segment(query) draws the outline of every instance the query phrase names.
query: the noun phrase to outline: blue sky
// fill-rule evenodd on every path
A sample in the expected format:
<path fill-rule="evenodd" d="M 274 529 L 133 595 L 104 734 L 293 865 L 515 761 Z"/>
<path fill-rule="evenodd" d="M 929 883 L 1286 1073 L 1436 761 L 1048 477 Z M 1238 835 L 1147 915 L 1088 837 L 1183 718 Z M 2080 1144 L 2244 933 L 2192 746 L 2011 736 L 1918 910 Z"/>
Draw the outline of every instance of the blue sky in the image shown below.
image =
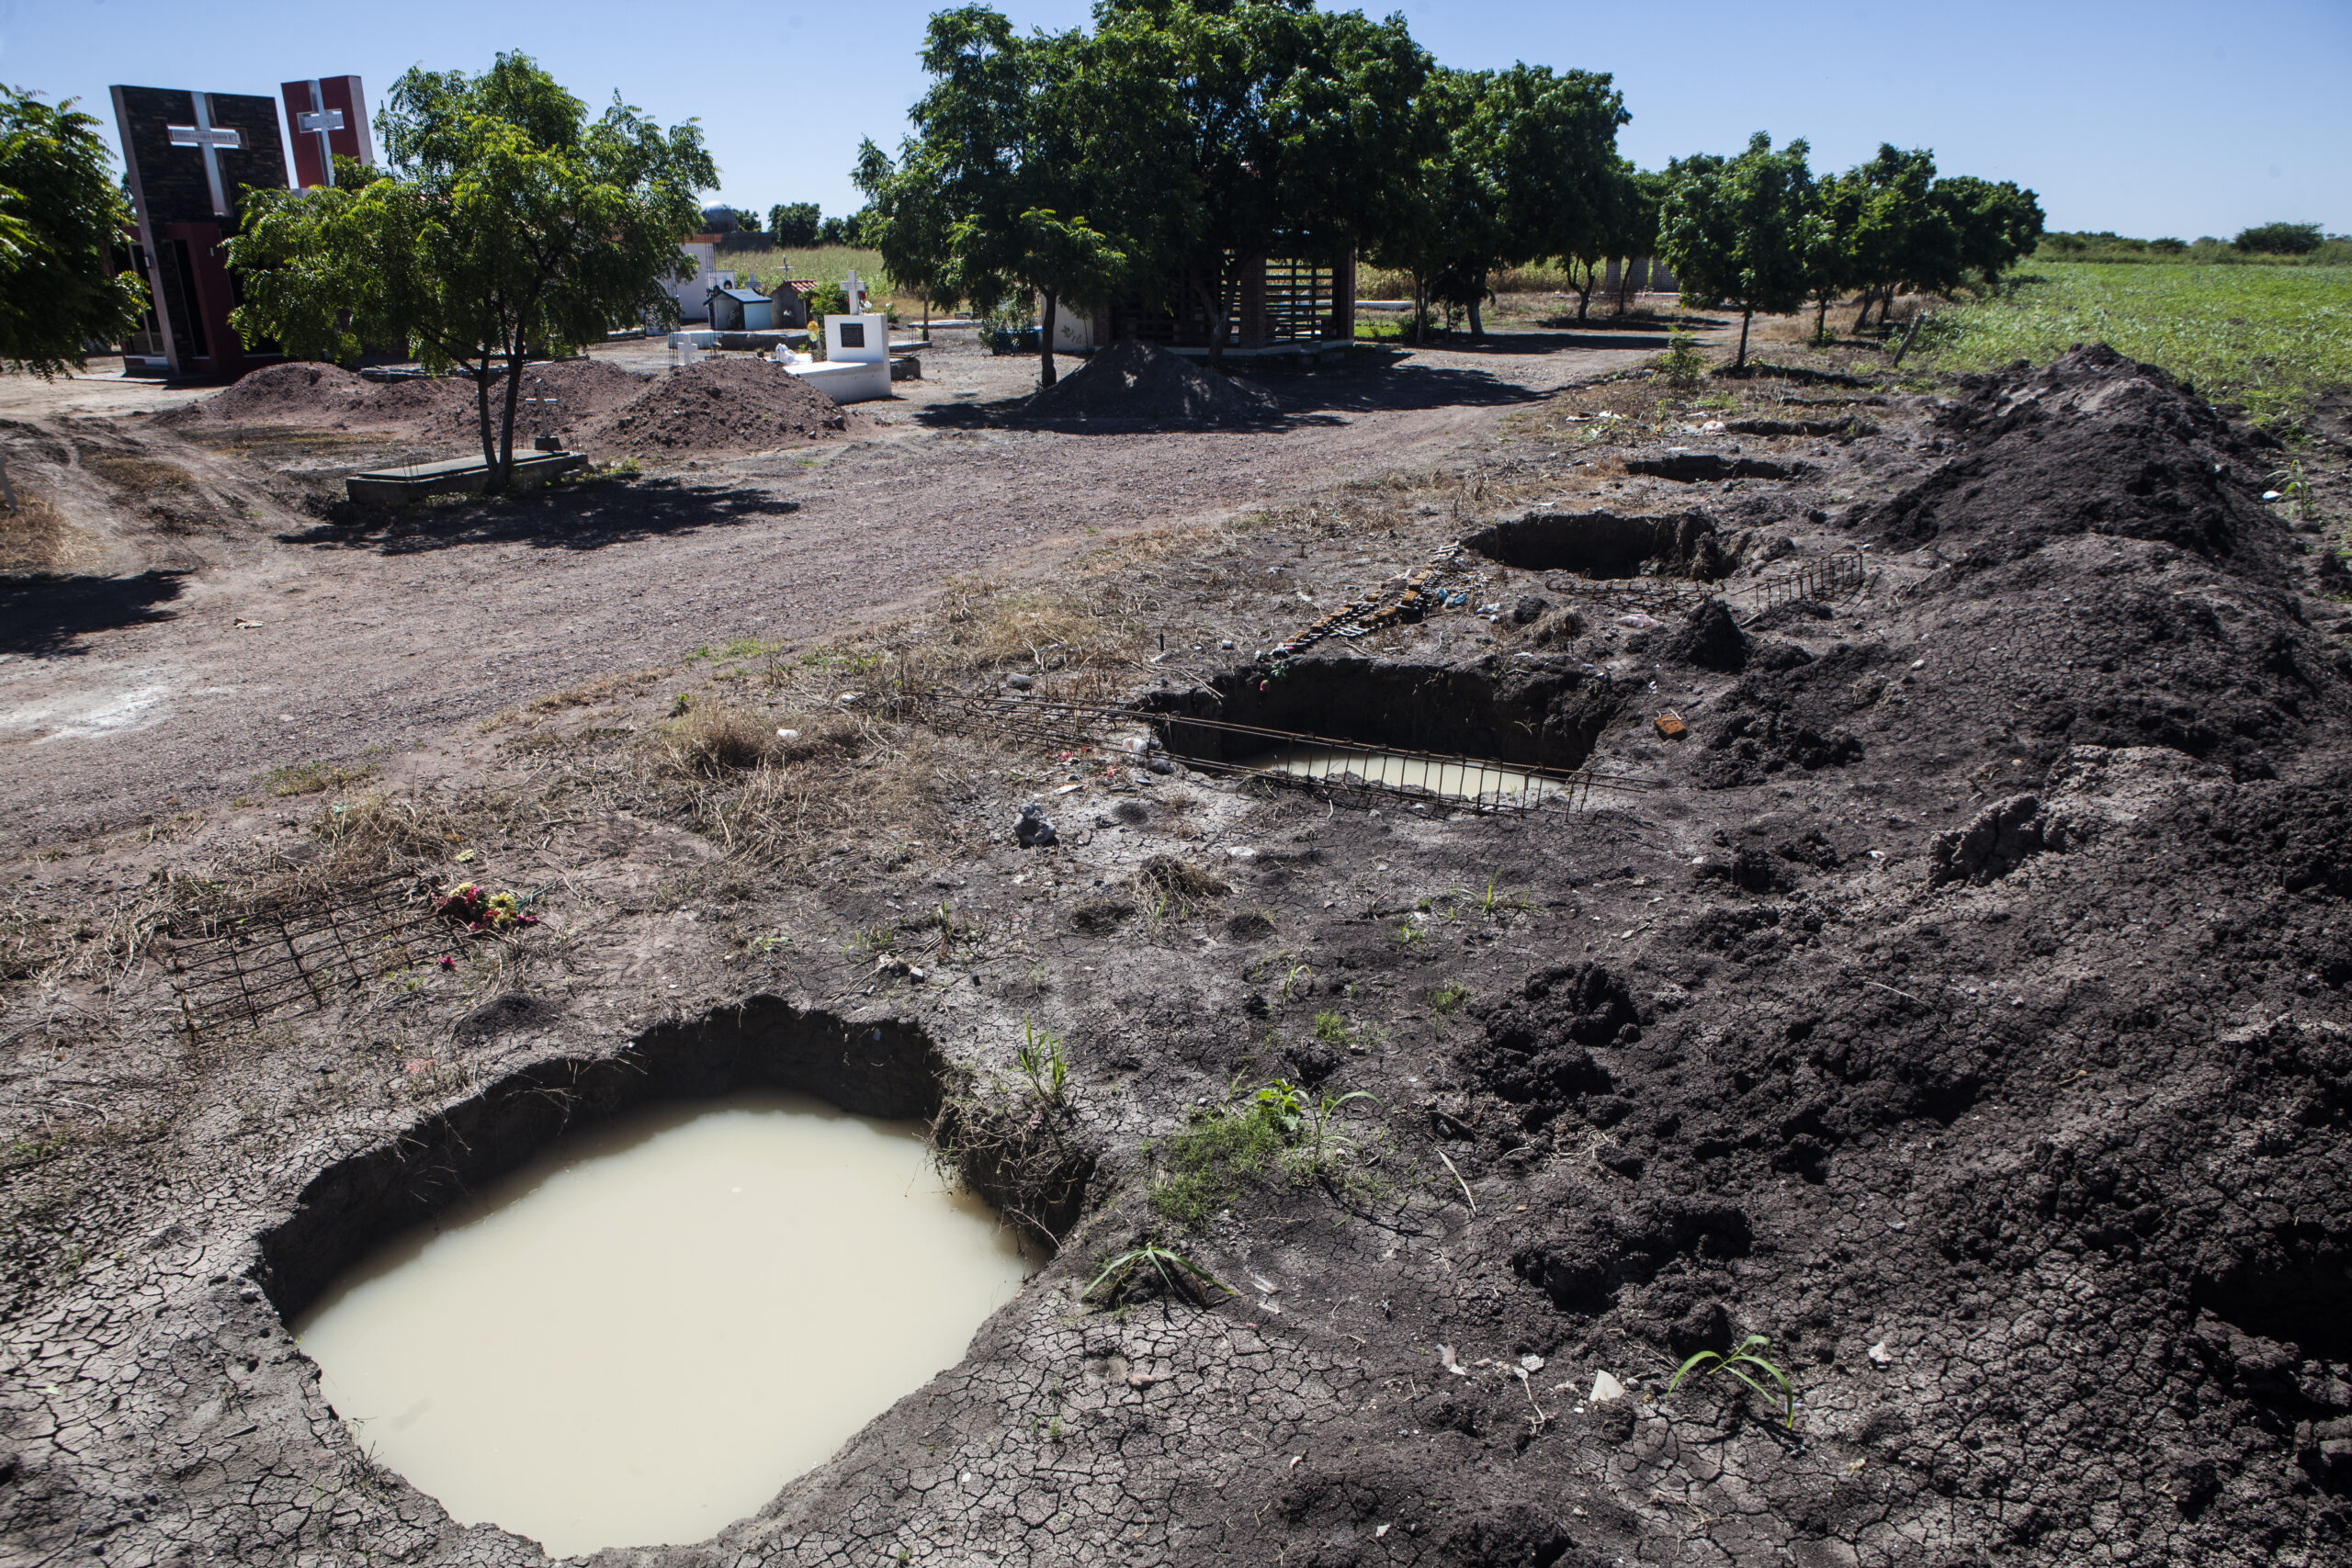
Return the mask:
<path fill-rule="evenodd" d="M 1816 168 L 1849 166 L 1883 141 L 1934 148 L 1942 170 L 2016 180 L 2040 191 L 2052 227 L 2197 238 L 2277 219 L 2352 229 L 2352 0 L 2238 0 L 2225 6 L 2165 0 L 1993 0 L 1934 8 L 1830 0 L 1818 4 L 1555 5 L 1483 0 L 1420 0 L 1402 6 L 1416 38 L 1443 63 L 1476 69 L 1521 61 L 1613 73 L 1634 116 L 1620 146 L 1645 167 L 1695 151 L 1735 151 L 1754 130 L 1811 141 Z M 858 205 L 846 173 L 862 135 L 894 148 L 924 81 L 915 61 L 930 5 L 903 0 L 702 6 L 624 4 L 619 0 L 409 0 L 379 8 L 276 0 L 0 0 L 0 82 L 79 98 L 111 125 L 110 83 L 272 93 L 282 79 L 358 73 L 371 101 L 408 65 L 481 69 L 499 49 L 524 49 L 593 105 L 618 91 L 665 122 L 698 116 L 723 173 L 722 198 L 742 206 L 811 199 L 835 213 Z M 1089 14 L 1076 0 L 1020 0 L 1004 7 L 1023 26 L 1074 26 Z"/>

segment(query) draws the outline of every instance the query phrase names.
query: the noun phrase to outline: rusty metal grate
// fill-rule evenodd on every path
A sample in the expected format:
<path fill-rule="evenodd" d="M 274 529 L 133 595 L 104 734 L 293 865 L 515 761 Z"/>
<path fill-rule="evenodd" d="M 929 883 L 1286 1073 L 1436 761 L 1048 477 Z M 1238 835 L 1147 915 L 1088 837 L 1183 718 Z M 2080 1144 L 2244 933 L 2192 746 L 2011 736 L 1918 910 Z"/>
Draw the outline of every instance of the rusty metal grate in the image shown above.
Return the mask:
<path fill-rule="evenodd" d="M 942 694 L 923 700 L 932 719 L 967 732 L 1073 749 L 1128 753 L 1128 741 L 1153 734 L 1191 770 L 1301 789 L 1351 803 L 1384 804 L 1400 800 L 1488 813 L 1579 811 L 1658 787 L 1654 780 L 1527 765 L 1465 754 L 1432 752 L 1180 715 L 1146 713 L 1125 706 L 1072 702 L 1043 696 Z M 1212 735 L 1223 750 L 1231 740 L 1244 741 L 1253 752 L 1294 751 L 1317 754 L 1295 760 L 1318 773 L 1193 756 Z M 1382 779 L 1383 769 L 1430 782 Z"/>
<path fill-rule="evenodd" d="M 1780 604 L 1807 600 L 1831 601 L 1859 591 L 1867 581 L 1868 562 L 1859 548 L 1805 560 L 1739 589 L 1732 596 L 1760 614 Z"/>
<path fill-rule="evenodd" d="M 425 885 L 413 875 L 398 873 L 319 899 L 277 899 L 230 911 L 182 916 L 168 931 L 175 941 L 172 982 L 190 1036 L 243 1023 L 254 1024 L 340 998 L 394 970 L 428 963 L 447 942 L 447 923 L 434 913 Z"/>

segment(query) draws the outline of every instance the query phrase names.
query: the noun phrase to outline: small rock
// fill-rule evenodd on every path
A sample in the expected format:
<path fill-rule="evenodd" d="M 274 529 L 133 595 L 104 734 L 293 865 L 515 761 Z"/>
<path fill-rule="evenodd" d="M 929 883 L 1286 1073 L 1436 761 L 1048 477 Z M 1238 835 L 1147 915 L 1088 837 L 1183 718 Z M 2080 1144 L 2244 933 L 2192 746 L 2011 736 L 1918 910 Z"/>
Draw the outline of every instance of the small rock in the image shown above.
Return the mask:
<path fill-rule="evenodd" d="M 1013 690 L 1020 691 L 1030 691 L 1034 684 L 1033 677 L 1025 673 L 1015 672 L 1008 676 L 1005 682 L 1007 686 Z"/>
<path fill-rule="evenodd" d="M 1172 774 L 1175 771 L 1174 765 L 1170 760 L 1164 755 L 1153 754 L 1147 759 L 1144 765 L 1150 772 L 1156 774 L 1166 775 Z"/>
<path fill-rule="evenodd" d="M 1510 617 L 1514 624 L 1524 626 L 1538 620 L 1550 607 L 1550 602 L 1540 595 L 1527 595 L 1520 598 L 1512 607 Z"/>
<path fill-rule="evenodd" d="M 1876 1366 L 1884 1367 L 1890 1364 L 1893 1358 L 1885 1341 L 1882 1340 L 1869 1347 L 1866 1354 Z"/>
<path fill-rule="evenodd" d="M 1045 817 L 1042 806 L 1033 803 L 1023 807 L 1012 830 L 1017 842 L 1021 848 L 1052 847 L 1059 842 L 1055 825 Z"/>
<path fill-rule="evenodd" d="M 1588 1404 L 1597 1404 L 1617 1401 L 1627 1397 L 1627 1392 L 1620 1381 L 1605 1371 L 1598 1371 L 1595 1375 L 1592 1390 L 1588 1398 Z"/>

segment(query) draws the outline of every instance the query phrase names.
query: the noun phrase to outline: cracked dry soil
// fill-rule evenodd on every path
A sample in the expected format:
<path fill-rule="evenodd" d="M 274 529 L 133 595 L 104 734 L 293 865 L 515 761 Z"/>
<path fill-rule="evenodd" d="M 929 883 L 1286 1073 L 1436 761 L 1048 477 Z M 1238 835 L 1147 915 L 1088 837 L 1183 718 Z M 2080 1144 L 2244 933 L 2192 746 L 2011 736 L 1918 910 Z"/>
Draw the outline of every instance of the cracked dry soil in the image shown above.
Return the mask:
<path fill-rule="evenodd" d="M 982 1329 L 965 1361 L 877 1418 L 836 1458 L 708 1542 L 604 1553 L 605 1563 L 1866 1564 L 2342 1562 L 2352 1549 L 2352 1172 L 2346 1172 L 2349 618 L 2261 490 L 2255 440 L 2159 375 L 2093 351 L 1873 411 L 1884 429 L 1838 445 L 1791 444 L 1795 477 L 1657 493 L 1729 596 L 1777 564 L 1867 543 L 1873 567 L 1858 594 L 1634 631 L 1611 615 L 1430 619 L 1337 656 L 1167 679 L 1178 712 L 1232 712 L 1257 687 L 1344 694 L 1378 660 L 1440 691 L 1437 701 L 1356 705 L 1356 738 L 1402 745 L 1462 717 L 1464 693 L 1659 786 L 1588 812 L 1485 818 L 1394 800 L 1376 813 L 1217 778 L 998 750 L 945 806 L 944 835 L 836 877 L 759 873 L 674 818 L 609 810 L 546 839 L 486 837 L 482 867 L 516 886 L 570 873 L 534 942 L 561 953 L 481 1007 L 430 987 L 243 1035 L 175 1037 L 160 975 L 125 971 L 110 1032 L 43 1033 L 15 1070 L 54 1101 L 13 1157 L 0 1553 L 8 1562 L 532 1563 L 531 1542 L 450 1519 L 361 1451 L 282 1325 L 345 1262 L 575 1122 L 639 1100 L 782 1081 L 862 1111 L 916 1115 L 1004 1077 L 1024 1018 L 1049 1017 L 1074 1051 L 1057 1260 Z M 1374 1094 L 1344 1121 L 1365 1153 L 1336 1184 L 1258 1180 L 1190 1232 L 1153 1206 L 1170 1139 L 1227 1090 L 1273 1077 Z M 1214 1304 L 1080 1300 L 1098 1263 L 1147 1234 L 1178 1246 L 1241 1293 Z M 1754 1332 L 1796 1385 L 1794 1424 L 1721 1379 L 1665 1388 L 1676 1361 Z M 918 930 L 934 904 L 954 942 L 881 970 L 844 933 Z M 1440 516 L 1363 546 L 1408 565 L 1459 525 Z M 1008 825 L 1035 798 L 1061 821 L 1059 847 L 1016 851 Z"/>

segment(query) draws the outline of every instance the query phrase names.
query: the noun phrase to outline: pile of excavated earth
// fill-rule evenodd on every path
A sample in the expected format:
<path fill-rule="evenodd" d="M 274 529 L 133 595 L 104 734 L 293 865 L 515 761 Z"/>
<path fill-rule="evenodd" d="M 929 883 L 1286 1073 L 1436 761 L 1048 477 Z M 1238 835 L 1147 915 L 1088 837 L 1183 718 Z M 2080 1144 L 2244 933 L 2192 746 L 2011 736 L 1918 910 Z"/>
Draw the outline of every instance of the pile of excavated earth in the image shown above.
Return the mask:
<path fill-rule="evenodd" d="M 651 378 L 595 359 L 560 361 L 528 368 L 515 413 L 518 446 L 542 432 L 604 452 L 646 457 L 702 452 L 759 450 L 828 438 L 847 428 L 847 416 L 830 398 L 774 364 L 741 357 L 710 359 Z M 184 431 L 267 426 L 378 434 L 463 447 L 479 443 L 479 417 L 474 385 L 462 378 L 407 378 L 375 382 L 329 364 L 290 363 L 263 368 L 222 391 L 155 416 L 156 425 Z M 493 389 L 492 422 L 503 420 L 503 382 Z"/>
<path fill-rule="evenodd" d="M 749 815 L 598 811 L 588 793 L 444 873 L 537 888 L 547 961 L 487 1006 L 444 1017 L 429 985 L 254 1032 L 175 1036 L 166 956 L 115 974 L 118 1038 L 85 1042 L 70 1096 L 116 1100 L 86 1145 L 17 1158 L 0 1422 L 0 1534 L 27 1562 L 536 1564 L 532 1542 L 465 1525 L 368 1458 L 284 1328 L 344 1266 L 581 1122 L 639 1099 L 779 1080 L 893 1115 L 954 1107 L 966 1176 L 1060 1252 L 944 1372 L 763 1508 L 701 1544 L 612 1552 L 608 1564 L 1768 1565 L 2325 1564 L 2352 1554 L 2352 621 L 2264 490 L 2269 443 L 2156 372 L 2098 349 L 1872 408 L 1874 424 L 1769 447 L 1779 473 L 1691 479 L 1667 509 L 1472 517 L 1411 619 L 1147 688 L 1165 751 L 1013 747 L 957 775 L 942 832 L 839 877 L 763 873 L 739 852 Z M 1234 779 L 1189 716 L 1589 773 L 1602 785 L 1571 808 L 1482 815 L 1430 794 L 1349 805 Z M 1229 1097 L 1278 1078 L 1333 1105 L 1317 1175 L 1237 1164 L 1210 1138 Z M 876 789 L 927 745 L 921 719 L 851 710 L 759 765 Z M 1067 1109 L 980 1110 L 1035 1018 L 1071 1042 Z M 1091 1297 L 1102 1265 L 1150 1239 L 1230 1287 Z M 1704 1374 L 1671 1386 L 1679 1364 L 1759 1336 L 1793 1403 Z M 1700 435 L 1698 456 L 1753 462 L 1760 436 Z M 1443 539 L 1363 540 L 1403 572 Z M 903 938 L 881 964 L 844 932 Z M 998 700 L 1043 705 L 1042 674 Z"/>
<path fill-rule="evenodd" d="M 1214 424 L 1261 422 L 1278 414 L 1280 405 L 1271 393 L 1242 379 L 1197 366 L 1182 356 L 1139 339 L 1116 340 L 1027 400 L 1023 412 L 1032 419 L 1108 424 Z"/>

